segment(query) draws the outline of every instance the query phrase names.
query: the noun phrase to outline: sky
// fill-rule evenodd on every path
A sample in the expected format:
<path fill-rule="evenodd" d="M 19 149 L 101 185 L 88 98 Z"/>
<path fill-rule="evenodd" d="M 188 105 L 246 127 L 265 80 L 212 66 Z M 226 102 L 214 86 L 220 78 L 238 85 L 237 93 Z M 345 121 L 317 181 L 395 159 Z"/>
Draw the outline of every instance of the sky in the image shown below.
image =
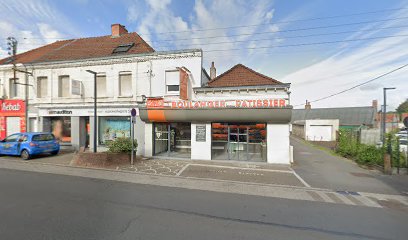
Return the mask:
<path fill-rule="evenodd" d="M 387 87 L 397 88 L 387 93 L 388 109 L 394 109 L 408 97 L 408 67 L 345 93 L 319 101 L 313 101 L 339 92 L 376 77 L 408 63 L 408 1 L 394 0 L 381 1 L 363 0 L 294 0 L 290 1 L 234 0 L 99 0 L 27 0 L 23 1 L 0 0 L 0 59 L 7 56 L 7 37 L 12 36 L 18 40 L 18 52 L 20 53 L 58 40 L 87 37 L 109 35 L 111 23 L 120 23 L 132 32 L 137 32 L 157 51 L 199 48 L 203 50 L 203 66 L 208 70 L 213 60 L 219 74 L 240 63 L 282 82 L 291 83 L 291 104 L 301 109 L 306 100 L 311 101 L 313 108 L 322 107 L 336 107 L 369 106 L 374 99 L 382 100 L 382 88 Z"/>

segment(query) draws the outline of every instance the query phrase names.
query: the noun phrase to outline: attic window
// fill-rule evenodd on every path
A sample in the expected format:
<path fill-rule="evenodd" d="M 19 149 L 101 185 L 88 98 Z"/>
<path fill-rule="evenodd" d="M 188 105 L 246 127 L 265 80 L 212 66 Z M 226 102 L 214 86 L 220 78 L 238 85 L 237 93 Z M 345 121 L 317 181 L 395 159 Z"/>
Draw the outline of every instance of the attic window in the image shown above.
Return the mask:
<path fill-rule="evenodd" d="M 117 53 L 125 53 L 129 51 L 129 49 L 133 47 L 134 45 L 134 43 L 129 43 L 131 44 L 126 44 L 120 45 L 114 49 L 112 53 L 114 54 Z"/>

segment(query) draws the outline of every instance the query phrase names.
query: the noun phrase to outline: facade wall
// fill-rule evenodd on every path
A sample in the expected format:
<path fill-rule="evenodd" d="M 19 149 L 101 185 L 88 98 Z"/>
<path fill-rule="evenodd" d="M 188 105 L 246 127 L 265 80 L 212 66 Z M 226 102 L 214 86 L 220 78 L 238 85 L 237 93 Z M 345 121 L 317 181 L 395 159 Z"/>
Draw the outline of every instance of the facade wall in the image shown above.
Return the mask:
<path fill-rule="evenodd" d="M 51 126 L 50 118 L 60 116 L 71 117 L 71 142 L 63 145 L 71 145 L 76 149 L 85 144 L 87 130 L 84 121 L 84 117 L 89 117 L 90 132 L 89 143 L 91 148 L 93 144 L 93 127 L 94 76 L 85 70 L 91 70 L 106 76 L 106 94 L 98 93 L 98 116 L 130 116 L 130 108 L 137 108 L 137 102 L 142 101 L 143 97 L 167 96 L 165 72 L 169 70 L 176 70 L 180 67 L 184 67 L 190 71 L 190 95 L 192 95 L 191 88 L 201 86 L 201 73 L 202 59 L 200 50 L 187 51 L 166 53 L 156 53 L 144 55 L 124 56 L 120 58 L 93 59 L 71 62 L 61 62 L 31 65 L 18 65 L 18 68 L 32 72 L 34 76 L 28 76 L 27 82 L 33 86 L 28 88 L 29 112 L 29 117 L 34 120 L 29 122 L 37 125 L 28 127 L 40 131 L 49 131 Z M 13 77 L 11 67 L 2 65 L 0 69 L 0 78 L 1 82 L 0 93 L 10 99 L 10 83 L 8 79 Z M 138 141 L 138 154 L 144 154 L 145 146 L 145 123 L 138 118 L 135 125 L 135 137 Z M 120 86 L 119 75 L 124 72 L 131 73 L 132 94 L 123 96 L 120 92 Z M 82 86 L 82 95 L 71 95 L 72 80 L 80 81 Z M 59 89 L 60 76 L 69 76 L 69 89 Z M 39 89 L 38 78 L 47 78 L 46 91 L 42 92 L 42 96 L 38 95 Z M 25 87 L 21 85 L 16 85 L 17 89 L 16 99 L 25 99 Z M 27 75 L 22 73 L 16 73 L 20 83 Z M 62 97 L 58 95 L 63 90 L 68 91 L 68 96 Z M 112 108 L 123 112 L 115 113 Z M 102 144 L 98 150 L 105 150 Z M 99 131 L 97 138 L 99 143 L 100 136 Z M 168 97 L 178 97 L 172 95 Z"/>
<path fill-rule="evenodd" d="M 211 148 L 212 144 L 211 133 L 211 123 L 192 123 L 191 126 L 191 159 L 196 160 L 211 160 Z M 197 142 L 196 139 L 196 130 L 198 125 L 201 126 L 205 126 L 206 132 L 206 139 L 204 143 L 203 141 Z"/>
<path fill-rule="evenodd" d="M 291 160 L 290 148 L 289 129 L 289 124 L 276 124 L 268 123 L 267 126 L 267 162 L 277 164 L 290 164 Z"/>

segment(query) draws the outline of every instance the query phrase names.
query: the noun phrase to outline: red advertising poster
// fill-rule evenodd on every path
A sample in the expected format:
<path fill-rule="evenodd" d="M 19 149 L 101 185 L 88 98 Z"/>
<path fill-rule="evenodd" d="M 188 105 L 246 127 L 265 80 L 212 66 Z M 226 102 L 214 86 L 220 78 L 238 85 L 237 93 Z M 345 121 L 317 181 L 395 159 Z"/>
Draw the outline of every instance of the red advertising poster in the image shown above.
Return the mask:
<path fill-rule="evenodd" d="M 0 100 L 0 138 L 3 139 L 6 137 L 7 133 L 7 124 L 6 117 L 20 117 L 20 129 L 21 133 L 26 131 L 25 116 L 25 102 L 22 100 L 16 100 L 12 99 L 10 100 Z"/>
<path fill-rule="evenodd" d="M 25 117 L 20 117 L 20 132 L 26 132 L 26 123 L 25 119 L 26 121 Z"/>
<path fill-rule="evenodd" d="M 6 118 L 2 116 L 0 116 L 0 139 L 4 139 L 6 136 Z"/>

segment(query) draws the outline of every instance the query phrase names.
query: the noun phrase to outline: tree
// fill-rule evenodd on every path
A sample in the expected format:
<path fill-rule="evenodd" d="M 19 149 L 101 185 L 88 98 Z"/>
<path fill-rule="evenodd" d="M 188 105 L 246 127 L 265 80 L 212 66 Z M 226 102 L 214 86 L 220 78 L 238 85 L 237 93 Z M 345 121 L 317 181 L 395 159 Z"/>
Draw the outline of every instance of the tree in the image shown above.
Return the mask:
<path fill-rule="evenodd" d="M 408 112 L 408 99 L 407 99 L 399 105 L 396 110 L 398 110 L 396 111 L 400 114 Z"/>

